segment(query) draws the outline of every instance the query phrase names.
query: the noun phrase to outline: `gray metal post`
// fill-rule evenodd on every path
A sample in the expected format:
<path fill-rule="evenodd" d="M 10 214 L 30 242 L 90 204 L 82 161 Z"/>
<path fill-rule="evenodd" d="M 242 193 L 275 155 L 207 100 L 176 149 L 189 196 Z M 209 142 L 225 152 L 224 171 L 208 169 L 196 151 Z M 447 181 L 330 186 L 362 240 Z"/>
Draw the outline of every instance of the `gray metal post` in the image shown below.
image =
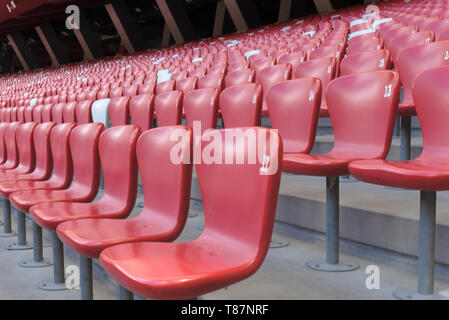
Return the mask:
<path fill-rule="evenodd" d="M 343 264 L 339 263 L 339 176 L 335 177 L 326 177 L 326 261 L 317 260 L 308 262 L 305 264 L 310 268 L 318 271 L 337 272 L 350 271 L 358 269 L 360 265 L 354 264 Z"/>
<path fill-rule="evenodd" d="M 436 216 L 436 192 L 421 191 L 420 214 L 419 240 L 418 281 L 418 293 L 428 295 L 433 294 L 434 282 L 434 266 L 435 244 Z"/>
<path fill-rule="evenodd" d="M 19 266 L 27 268 L 31 268 L 46 267 L 52 265 L 48 261 L 44 260 L 43 255 L 42 229 L 38 224 L 33 221 L 33 259 L 27 259 L 19 261 Z"/>
<path fill-rule="evenodd" d="M 81 290 L 81 299 L 84 300 L 93 300 L 93 284 L 92 263 L 92 259 L 84 256 L 80 255 L 80 268 L 81 284 L 80 282 Z"/>
<path fill-rule="evenodd" d="M 11 214 L 10 201 L 7 199 L 2 199 L 3 220 L 3 232 L 0 232 L 0 237 L 11 237 L 15 235 L 12 231 L 11 224 Z"/>
<path fill-rule="evenodd" d="M 57 233 L 52 231 L 51 233 L 53 254 L 53 269 L 54 279 L 42 282 L 38 284 L 38 288 L 42 290 L 51 291 L 68 290 L 65 283 L 64 256 L 64 250 L 62 242 L 58 239 Z"/>
<path fill-rule="evenodd" d="M 120 285 L 119 286 L 119 299 L 122 300 L 134 300 L 133 295 L 133 293 Z"/>
<path fill-rule="evenodd" d="M 17 236 L 18 238 L 17 243 L 13 243 L 9 244 L 6 248 L 8 250 L 25 250 L 34 248 L 32 246 L 27 244 L 26 239 L 26 218 L 24 213 L 19 210 L 15 209 L 17 216 Z"/>
<path fill-rule="evenodd" d="M 400 160 L 402 161 L 406 160 L 410 160 L 411 156 L 411 117 L 407 116 L 406 117 L 402 116 L 401 119 L 400 136 L 401 140 L 400 153 Z"/>
<path fill-rule="evenodd" d="M 330 264 L 339 264 L 339 177 L 326 177 L 326 262 Z"/>

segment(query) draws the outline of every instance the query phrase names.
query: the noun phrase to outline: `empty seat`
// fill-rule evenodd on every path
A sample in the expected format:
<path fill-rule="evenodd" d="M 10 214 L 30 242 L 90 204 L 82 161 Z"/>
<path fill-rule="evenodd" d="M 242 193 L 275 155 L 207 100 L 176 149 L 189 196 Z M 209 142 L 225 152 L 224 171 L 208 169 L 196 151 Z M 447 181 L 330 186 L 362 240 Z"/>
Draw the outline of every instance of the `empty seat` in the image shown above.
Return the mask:
<path fill-rule="evenodd" d="M 292 70 L 295 70 L 299 64 L 300 64 L 306 60 L 306 53 L 302 51 L 299 51 L 291 53 L 282 55 L 278 60 L 278 64 L 284 64 L 288 63 L 292 65 Z"/>
<path fill-rule="evenodd" d="M 176 81 L 176 90 L 180 90 L 181 91 L 185 94 L 190 91 L 193 90 L 197 89 L 198 83 L 198 78 L 196 77 L 190 77 L 188 78 L 184 78 Z"/>
<path fill-rule="evenodd" d="M 52 121 L 51 110 L 52 112 L 53 105 L 49 104 L 50 105 L 46 105 L 42 106 L 41 113 L 41 119 L 43 123 Z"/>
<path fill-rule="evenodd" d="M 62 112 L 63 118 L 63 122 L 66 122 L 71 123 L 69 122 L 75 123 L 76 121 L 76 110 L 77 102 L 68 102 L 63 105 Z"/>
<path fill-rule="evenodd" d="M 136 125 L 140 128 L 142 132 L 152 128 L 153 124 L 154 104 L 154 94 L 141 94 L 131 98 L 129 104 L 129 112 L 132 124 Z"/>
<path fill-rule="evenodd" d="M 137 93 L 140 95 L 141 94 L 153 94 L 155 93 L 156 83 L 153 81 L 149 82 L 146 82 L 139 86 L 139 88 Z"/>
<path fill-rule="evenodd" d="M 110 94 L 109 97 L 111 98 L 122 97 L 124 95 L 123 92 L 123 88 L 121 87 L 116 87 L 118 88 L 113 88 L 110 90 Z"/>
<path fill-rule="evenodd" d="M 218 101 L 219 97 L 218 90 L 213 88 L 206 88 L 204 89 L 199 89 L 191 91 L 184 96 L 183 103 L 188 126 L 195 129 L 200 129 L 201 134 L 203 134 L 205 130 L 216 128 L 218 115 Z"/>
<path fill-rule="evenodd" d="M 132 84 L 134 85 L 127 86 L 123 88 L 123 95 L 126 96 L 132 97 L 136 95 L 139 88 L 139 85 L 137 84 Z"/>
<path fill-rule="evenodd" d="M 235 85 L 224 90 L 220 96 L 220 101 L 219 103 L 225 128 L 239 127 L 258 126 L 260 125 L 260 117 L 262 105 L 262 88 L 260 84 L 249 83 L 247 84 Z"/>
<path fill-rule="evenodd" d="M 96 100 L 96 101 L 92 103 L 91 109 L 92 113 L 92 121 L 94 122 L 98 122 L 103 124 L 105 128 L 109 128 L 111 125 L 111 120 L 109 116 L 109 106 L 111 99 L 103 99 L 101 100 Z"/>
<path fill-rule="evenodd" d="M 156 94 L 160 94 L 166 92 L 175 90 L 176 81 L 172 79 L 172 80 L 165 81 L 161 83 L 159 83 L 156 87 Z"/>
<path fill-rule="evenodd" d="M 42 111 L 43 105 L 38 105 L 33 107 L 32 112 L 33 121 L 38 123 L 42 123 Z"/>
<path fill-rule="evenodd" d="M 52 120 L 58 124 L 60 124 L 64 122 L 63 115 L 63 111 L 65 104 L 66 103 L 60 103 L 53 105 L 53 106 L 51 110 L 51 116 Z M 76 102 L 75 103 L 76 105 Z"/>
<path fill-rule="evenodd" d="M 16 131 L 20 123 L 18 122 L 14 122 L 6 124 L 4 131 L 4 135 L 3 140 L 4 138 L 5 147 L 7 158 L 0 166 L 0 170 L 7 170 L 15 168 L 18 164 L 19 160 L 18 157 L 16 139 Z"/>
<path fill-rule="evenodd" d="M 178 243 L 141 242 L 117 245 L 103 250 L 100 256 L 101 262 L 106 271 L 125 288 L 144 297 L 156 299 L 189 299 L 227 286 L 242 280 L 256 272 L 262 263 L 267 252 L 272 233 L 280 180 L 280 167 L 273 166 L 267 174 L 260 174 L 265 171 L 265 166 L 259 163 L 240 165 L 205 164 L 203 162 L 195 167 L 204 201 L 206 223 L 202 235 L 194 241 Z M 256 142 L 249 145 L 239 140 L 225 140 L 225 134 L 234 134 L 232 129 L 218 131 L 224 151 L 220 159 L 248 159 L 257 142 L 266 142 L 269 130 L 264 128 L 253 128 Z M 276 142 L 263 156 L 267 164 L 277 164 L 282 150 L 278 135 L 271 131 L 272 140 Z M 217 132 L 211 132 L 208 141 L 217 139 Z M 216 181 L 226 181 L 225 185 Z"/>
<path fill-rule="evenodd" d="M 341 75 L 342 76 L 358 73 L 376 71 L 382 70 L 386 70 L 391 68 L 391 60 L 390 55 L 388 50 L 379 50 L 373 51 L 359 52 L 346 57 L 342 60 L 340 65 Z"/>
<path fill-rule="evenodd" d="M 198 87 L 199 89 L 204 88 L 216 88 L 219 92 L 220 93 L 223 88 L 224 83 L 223 78 L 223 74 L 209 74 L 199 78 L 198 83 Z"/>
<path fill-rule="evenodd" d="M 227 74 L 225 78 L 225 87 L 228 88 L 232 86 L 237 85 L 249 83 L 251 83 L 255 81 L 255 71 L 252 69 L 242 69 L 240 70 L 234 71 Z"/>
<path fill-rule="evenodd" d="M 323 59 L 316 59 L 304 62 L 298 66 L 294 73 L 294 78 L 316 78 L 320 79 L 322 86 L 322 92 L 320 114 L 321 117 L 328 117 L 329 115 L 327 108 L 326 100 L 324 95 L 328 84 L 331 80 L 335 78 L 336 66 L 336 62 L 335 58 L 325 58 Z"/>
<path fill-rule="evenodd" d="M 279 82 L 291 79 L 292 73 L 292 68 L 290 64 L 279 64 L 274 66 L 263 69 L 256 77 L 256 82 L 262 86 L 263 90 L 263 94 L 262 111 L 261 116 L 267 116 L 268 114 L 266 100 L 266 95 L 271 86 Z"/>
<path fill-rule="evenodd" d="M 180 125 L 182 120 L 182 109 L 183 97 L 184 95 L 182 91 L 171 91 L 156 96 L 154 103 L 158 127 L 167 126 Z"/>
<path fill-rule="evenodd" d="M 396 65 L 397 63 L 397 58 L 400 51 L 406 48 L 411 47 L 417 45 L 430 43 L 430 42 L 434 41 L 434 33 L 429 31 L 424 32 L 420 32 L 414 33 L 410 35 L 404 35 L 394 38 L 391 42 L 389 48 L 392 58 L 393 63 Z"/>
<path fill-rule="evenodd" d="M 108 111 L 109 119 L 110 117 L 111 126 L 120 126 L 128 124 L 130 119 L 129 106 L 130 97 L 125 96 L 123 97 L 119 97 L 111 98 L 109 105 Z"/>
<path fill-rule="evenodd" d="M 283 142 L 283 151 L 285 155 L 300 153 L 309 153 L 313 146 L 315 139 L 318 123 L 320 109 L 321 93 L 321 83 L 319 79 L 315 78 L 301 78 L 277 83 L 270 88 L 267 94 L 267 104 L 272 128 L 278 129 Z"/>
<path fill-rule="evenodd" d="M 91 100 L 85 100 L 77 103 L 75 109 L 75 115 L 77 123 L 80 124 L 90 123 L 93 121 L 92 118 L 92 107 L 93 101 Z"/>

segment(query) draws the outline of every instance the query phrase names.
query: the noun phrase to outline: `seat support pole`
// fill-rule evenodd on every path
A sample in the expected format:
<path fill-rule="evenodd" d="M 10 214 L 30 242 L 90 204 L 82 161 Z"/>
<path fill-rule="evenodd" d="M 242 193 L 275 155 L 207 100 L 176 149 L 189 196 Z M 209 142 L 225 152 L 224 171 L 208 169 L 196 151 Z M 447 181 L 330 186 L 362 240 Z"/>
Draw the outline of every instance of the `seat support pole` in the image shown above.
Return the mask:
<path fill-rule="evenodd" d="M 65 282 L 64 256 L 64 252 L 63 243 L 59 239 L 56 232 L 52 231 L 51 233 L 53 254 L 53 280 L 45 281 L 38 284 L 38 288 L 42 290 L 51 291 L 67 290 Z"/>
<path fill-rule="evenodd" d="M 32 246 L 27 244 L 26 239 L 26 220 L 25 213 L 20 211 L 20 210 L 15 209 L 17 217 L 17 243 L 13 243 L 9 244 L 6 248 L 9 250 L 26 250 L 34 248 Z"/>
<path fill-rule="evenodd" d="M 119 299 L 122 300 L 134 300 L 133 295 L 133 293 L 120 285 L 119 286 Z"/>
<path fill-rule="evenodd" d="M 80 265 L 81 287 L 81 299 L 84 300 L 93 300 L 93 282 L 92 263 L 92 259 L 84 256 L 80 255 Z"/>
<path fill-rule="evenodd" d="M 406 160 L 410 160 L 411 156 L 411 117 L 409 116 L 402 116 L 401 119 L 400 136 L 401 140 L 400 153 L 400 160 L 402 161 Z"/>
<path fill-rule="evenodd" d="M 433 294 L 434 284 L 434 270 L 435 248 L 436 215 L 436 192 L 432 191 L 421 191 L 420 212 L 419 240 L 418 265 L 418 294 L 430 295 Z"/>
<path fill-rule="evenodd" d="M 42 228 L 38 224 L 33 221 L 33 259 L 27 259 L 19 261 L 19 266 L 27 268 L 31 268 L 46 267 L 52 264 L 44 259 L 43 254 Z"/>
<path fill-rule="evenodd" d="M 14 236 L 14 233 L 12 232 L 11 213 L 10 201 L 8 199 L 4 198 L 1 202 L 2 202 L 3 218 L 3 232 L 0 232 L 0 237 L 10 237 Z"/>
<path fill-rule="evenodd" d="M 326 177 L 326 261 L 317 260 L 308 262 L 305 264 L 310 268 L 318 271 L 337 272 L 350 271 L 358 269 L 360 265 L 354 264 L 340 264 L 339 261 L 339 176 L 335 177 Z"/>

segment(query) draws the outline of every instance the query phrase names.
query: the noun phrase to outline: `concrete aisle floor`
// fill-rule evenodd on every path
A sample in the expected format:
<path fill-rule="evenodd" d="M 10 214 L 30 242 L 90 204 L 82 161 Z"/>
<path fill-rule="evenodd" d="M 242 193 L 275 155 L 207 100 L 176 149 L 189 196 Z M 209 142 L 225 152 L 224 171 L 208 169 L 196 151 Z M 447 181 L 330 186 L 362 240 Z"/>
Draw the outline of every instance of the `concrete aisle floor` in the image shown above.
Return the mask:
<path fill-rule="evenodd" d="M 352 244 L 342 243 L 341 261 L 359 263 L 362 267 L 356 271 L 343 273 L 327 273 L 312 271 L 304 265 L 309 260 L 324 257 L 324 244 L 322 235 L 277 224 L 274 238 L 288 241 L 291 245 L 278 249 L 270 249 L 262 266 L 256 274 L 248 279 L 224 289 L 199 297 L 206 300 L 221 299 L 393 299 L 392 294 L 397 287 L 416 287 L 416 261 L 365 248 L 356 247 Z M 79 299 L 80 290 L 71 290 L 55 292 L 42 291 L 36 288 L 37 283 L 52 278 L 52 268 L 26 269 L 17 266 L 19 260 L 32 257 L 32 251 L 7 251 L 4 247 L 16 238 L 0 238 L 0 299 L 61 299 L 74 300 Z M 95 276 L 94 291 L 95 299 L 116 299 L 116 291 L 113 281 L 97 266 Z M 188 241 L 200 235 L 203 222 L 202 208 L 198 202 L 192 202 L 191 213 L 197 215 L 189 218 L 185 229 L 178 241 Z M 364 271 L 368 265 L 377 265 L 380 270 L 380 290 L 368 290 L 364 284 L 368 276 Z M 71 264 L 79 265 L 76 256 L 66 250 L 66 266 Z M 449 288 L 448 280 L 437 279 L 436 284 L 437 291 Z M 45 256 L 51 259 L 51 248 L 47 239 L 45 239 Z M 28 240 L 32 238 L 31 228 L 28 223 Z"/>

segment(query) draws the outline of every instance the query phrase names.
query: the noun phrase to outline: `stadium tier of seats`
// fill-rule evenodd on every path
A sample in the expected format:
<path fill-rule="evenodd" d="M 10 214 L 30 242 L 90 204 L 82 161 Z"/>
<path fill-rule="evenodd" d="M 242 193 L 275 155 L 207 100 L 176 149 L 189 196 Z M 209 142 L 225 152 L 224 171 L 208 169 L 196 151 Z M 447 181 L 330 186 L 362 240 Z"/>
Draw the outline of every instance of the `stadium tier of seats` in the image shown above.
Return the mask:
<path fill-rule="evenodd" d="M 359 266 L 339 262 L 339 177 L 351 174 L 361 181 L 421 191 L 421 206 L 417 297 L 433 295 L 436 191 L 449 189 L 447 131 L 449 119 L 449 1 L 416 0 L 409 3 L 400 1 L 380 2 L 375 6 L 355 6 L 323 15 L 315 15 L 248 31 L 135 54 L 0 76 L 0 192 L 3 198 L 3 236 L 12 236 L 11 209 L 17 213 L 17 242 L 9 246 L 10 250 L 27 249 L 25 218 L 33 220 L 33 258 L 20 264 L 35 267 L 48 265 L 42 250 L 42 227 L 52 234 L 54 279 L 40 284 L 46 290 L 65 289 L 63 245 L 80 254 L 82 299 L 93 299 L 92 258 L 99 258 L 106 272 L 120 284 L 120 298 L 131 298 L 133 293 L 151 299 L 190 299 L 235 283 L 253 275 L 262 264 L 270 245 L 282 172 L 326 177 L 326 260 L 308 262 L 310 268 L 320 271 L 351 271 Z M 194 168 L 197 175 L 204 205 L 205 225 L 201 236 L 192 242 L 175 243 L 188 219 L 191 180 Z M 330 117 L 335 138 L 334 148 L 326 154 L 311 154 L 320 117 Z M 417 159 L 410 160 L 410 116 L 417 116 L 422 130 L 424 150 Z M 401 159 L 385 161 L 392 140 L 396 117 L 401 119 Z M 136 217 L 127 219 L 135 204 L 140 176 L 145 201 L 142 212 Z M 411 292 L 399 290 L 396 295 L 401 298 L 415 297 Z M 263 116 L 269 120 L 271 128 L 261 126 Z M 251 163 L 254 147 L 260 157 Z M 197 159 L 206 153 L 213 159 Z M 101 198 L 94 200 L 100 189 Z"/>

